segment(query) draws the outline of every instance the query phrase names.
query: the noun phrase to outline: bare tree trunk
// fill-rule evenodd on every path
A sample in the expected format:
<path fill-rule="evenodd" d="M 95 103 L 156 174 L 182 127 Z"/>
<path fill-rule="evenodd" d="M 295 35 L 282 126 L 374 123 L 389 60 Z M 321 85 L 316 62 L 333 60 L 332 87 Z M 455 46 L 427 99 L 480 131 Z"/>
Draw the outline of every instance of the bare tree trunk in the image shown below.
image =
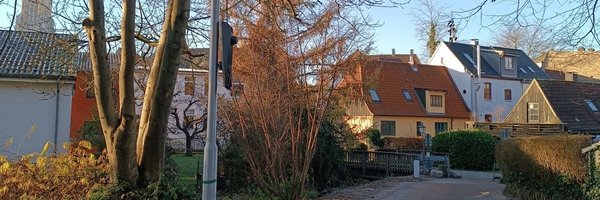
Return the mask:
<path fill-rule="evenodd" d="M 94 85 L 99 117 L 107 147 L 109 163 L 111 168 L 111 181 L 116 182 L 119 180 L 126 181 L 132 185 L 136 184 L 138 176 L 136 165 L 134 158 L 135 152 L 131 150 L 134 144 L 131 138 L 135 138 L 135 135 L 127 134 L 127 129 L 132 130 L 131 124 L 132 118 L 131 113 L 125 109 L 121 112 L 121 117 L 117 119 L 112 88 L 112 83 L 109 66 L 107 62 L 104 9 L 103 1 L 95 0 L 90 0 L 90 17 L 82 23 L 89 39 L 90 55 L 94 77 Z M 132 21 L 134 16 L 128 13 L 133 13 L 135 7 L 127 2 L 124 6 L 124 25 L 126 20 Z M 122 106 L 127 102 L 123 101 Z"/>
<path fill-rule="evenodd" d="M 193 138 L 191 137 L 187 137 L 186 135 L 186 154 L 187 156 L 191 156 L 193 155 L 192 152 L 192 146 L 191 148 Z"/>
<path fill-rule="evenodd" d="M 167 11 L 162 33 L 148 81 L 141 115 L 139 135 L 137 142 L 137 162 L 139 167 L 140 175 L 142 180 L 151 182 L 158 181 L 162 172 L 165 149 L 165 143 L 167 122 L 169 115 L 169 110 L 176 81 L 176 77 L 180 62 L 180 56 L 183 44 L 188 21 L 190 4 L 189 0 L 170 0 Z"/>

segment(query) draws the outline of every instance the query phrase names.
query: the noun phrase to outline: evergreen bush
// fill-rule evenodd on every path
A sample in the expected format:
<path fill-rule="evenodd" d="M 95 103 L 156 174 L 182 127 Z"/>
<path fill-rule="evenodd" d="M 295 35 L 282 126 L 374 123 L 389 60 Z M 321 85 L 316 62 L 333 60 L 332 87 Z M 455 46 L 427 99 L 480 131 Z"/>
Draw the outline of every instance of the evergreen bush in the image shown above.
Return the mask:
<path fill-rule="evenodd" d="M 432 151 L 437 152 L 450 153 L 450 161 L 453 168 L 472 170 L 491 170 L 494 162 L 494 151 L 496 140 L 493 136 L 481 130 L 456 130 L 439 133 L 432 139 Z"/>

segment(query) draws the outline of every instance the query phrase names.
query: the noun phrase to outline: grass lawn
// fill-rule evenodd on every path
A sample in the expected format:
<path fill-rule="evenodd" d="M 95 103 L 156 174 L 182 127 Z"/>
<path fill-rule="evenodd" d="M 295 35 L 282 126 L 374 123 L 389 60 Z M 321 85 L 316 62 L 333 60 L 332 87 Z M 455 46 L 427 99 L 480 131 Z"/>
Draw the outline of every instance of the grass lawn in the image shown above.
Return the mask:
<path fill-rule="evenodd" d="M 195 186 L 196 182 L 195 178 L 196 172 L 198 168 L 198 162 L 200 162 L 200 166 L 199 170 L 201 173 L 202 169 L 203 154 L 195 154 L 191 157 L 187 156 L 184 154 L 172 154 L 171 157 L 175 162 L 178 167 L 180 173 L 179 182 L 180 186 L 191 186 L 189 185 Z"/>

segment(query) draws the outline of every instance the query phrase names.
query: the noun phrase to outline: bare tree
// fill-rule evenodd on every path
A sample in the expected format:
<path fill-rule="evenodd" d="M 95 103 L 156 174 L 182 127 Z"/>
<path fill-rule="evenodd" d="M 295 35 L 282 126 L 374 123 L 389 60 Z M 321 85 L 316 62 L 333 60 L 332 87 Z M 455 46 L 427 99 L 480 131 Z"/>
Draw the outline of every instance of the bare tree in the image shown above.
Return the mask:
<path fill-rule="evenodd" d="M 181 134 L 185 135 L 185 146 L 186 150 L 185 152 L 187 156 L 192 156 L 192 143 L 194 139 L 198 139 L 203 142 L 206 135 L 199 135 L 206 131 L 207 125 L 207 113 L 202 110 L 202 115 L 196 116 L 195 112 L 197 108 L 198 109 L 205 110 L 203 104 L 205 103 L 205 99 L 202 99 L 194 97 L 189 97 L 177 101 L 176 99 L 173 103 L 178 105 L 172 105 L 170 114 L 173 120 L 174 120 L 171 126 L 167 127 L 170 133 L 176 135 Z M 178 109 L 179 105 L 183 107 L 183 109 Z"/>
<path fill-rule="evenodd" d="M 442 40 L 446 29 L 446 23 L 450 18 L 447 12 L 448 6 L 442 4 L 438 1 L 432 0 L 418 0 L 411 10 L 410 14 L 414 17 L 415 28 L 416 34 L 418 38 L 424 45 L 425 49 L 427 49 L 427 57 L 432 56 L 437 46 L 437 42 Z"/>
<path fill-rule="evenodd" d="M 452 16 L 463 26 L 467 25 L 473 20 L 479 23 L 482 28 L 487 29 L 494 30 L 500 27 L 534 27 L 538 26 L 548 33 L 550 39 L 560 46 L 558 48 L 586 46 L 592 46 L 596 47 L 600 45 L 599 28 L 597 25 L 598 19 L 596 12 L 598 8 L 598 0 L 589 0 L 541 1 L 507 1 L 481 0 L 481 3 L 471 8 L 452 12 Z M 513 9 L 483 9 L 492 7 L 515 8 Z"/>
<path fill-rule="evenodd" d="M 509 26 L 502 28 L 496 32 L 492 39 L 492 44 L 496 46 L 513 48 L 522 50 L 529 56 L 533 58 L 540 56 L 543 53 L 557 46 L 557 44 L 552 40 L 548 34 L 547 29 L 540 26 L 528 26 L 524 27 L 518 26 Z"/>
<path fill-rule="evenodd" d="M 169 114 L 169 108 L 172 98 L 177 70 L 180 63 L 180 56 L 188 22 L 190 2 L 183 0 L 169 0 L 166 11 L 161 35 L 156 47 L 153 64 L 148 79 L 139 127 L 136 131 L 135 124 L 134 71 L 136 62 L 135 29 L 135 22 L 136 0 L 124 0 L 122 5 L 121 30 L 121 59 L 119 77 L 119 95 L 118 102 L 113 100 L 111 87 L 113 82 L 110 76 L 109 67 L 107 63 L 107 44 L 104 1 L 98 0 L 89 0 L 89 17 L 82 22 L 89 41 L 90 55 L 94 77 L 94 85 L 99 117 L 106 142 L 111 173 L 111 180 L 115 182 L 121 180 L 134 186 L 140 183 L 144 184 L 159 180 L 163 165 L 166 127 Z M 117 110 L 114 105 L 115 101 L 119 105 Z"/>

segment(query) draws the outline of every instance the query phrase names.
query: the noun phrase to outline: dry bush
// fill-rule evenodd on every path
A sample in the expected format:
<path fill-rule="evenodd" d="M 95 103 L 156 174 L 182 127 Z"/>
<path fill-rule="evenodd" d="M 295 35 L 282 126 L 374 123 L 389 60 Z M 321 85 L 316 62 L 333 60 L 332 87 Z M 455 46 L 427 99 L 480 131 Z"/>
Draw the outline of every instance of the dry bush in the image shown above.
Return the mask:
<path fill-rule="evenodd" d="M 41 153 L 29 154 L 23 156 L 17 160 L 12 161 L 0 156 L 0 199 L 79 199 L 84 197 L 95 187 L 108 184 L 107 166 L 104 158 L 97 159 L 91 152 L 92 147 L 90 142 L 82 141 L 72 145 L 68 143 L 64 144 L 65 149 L 69 149 L 68 153 L 48 156 L 46 153 L 50 145 L 47 143 Z"/>
<path fill-rule="evenodd" d="M 590 136 L 574 135 L 560 135 L 558 136 L 545 136 L 513 138 L 501 141 L 498 145 L 496 151 L 496 155 L 497 161 L 501 169 L 508 191 L 521 198 L 529 198 L 527 195 L 531 193 L 543 194 L 545 199 L 579 199 L 584 198 L 584 190 L 583 186 L 586 180 L 586 160 L 585 155 L 581 153 L 581 149 L 589 145 L 591 142 Z"/>
<path fill-rule="evenodd" d="M 393 138 L 387 137 L 383 139 L 384 141 L 384 148 L 387 149 L 394 149 L 413 150 L 421 150 L 423 147 L 423 139 L 421 138 Z"/>

